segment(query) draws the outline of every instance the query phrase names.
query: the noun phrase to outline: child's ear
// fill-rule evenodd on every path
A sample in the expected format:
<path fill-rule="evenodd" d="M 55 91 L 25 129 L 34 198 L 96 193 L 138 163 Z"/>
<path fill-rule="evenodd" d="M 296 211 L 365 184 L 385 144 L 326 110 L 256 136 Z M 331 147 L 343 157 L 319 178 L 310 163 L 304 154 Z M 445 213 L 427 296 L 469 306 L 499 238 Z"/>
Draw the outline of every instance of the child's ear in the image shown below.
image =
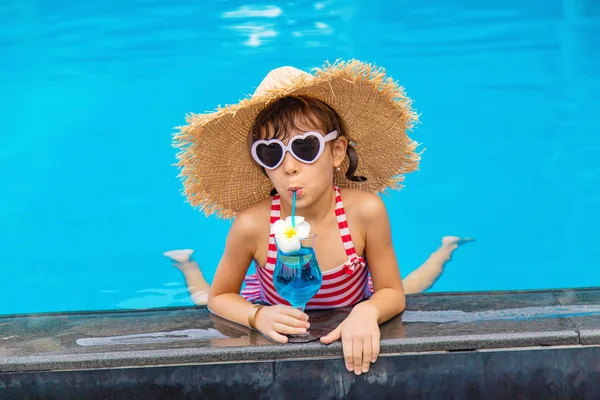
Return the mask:
<path fill-rule="evenodd" d="M 347 137 L 341 136 L 332 142 L 333 167 L 335 168 L 340 167 L 342 163 L 346 154 L 348 144 Z"/>

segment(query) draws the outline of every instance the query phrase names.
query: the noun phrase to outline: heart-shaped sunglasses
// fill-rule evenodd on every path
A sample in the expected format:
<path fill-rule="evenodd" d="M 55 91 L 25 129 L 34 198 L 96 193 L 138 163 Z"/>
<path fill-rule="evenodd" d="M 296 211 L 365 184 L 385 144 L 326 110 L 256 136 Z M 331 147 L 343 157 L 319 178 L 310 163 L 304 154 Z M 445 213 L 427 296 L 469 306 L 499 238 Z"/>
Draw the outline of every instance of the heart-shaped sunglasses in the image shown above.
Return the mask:
<path fill-rule="evenodd" d="M 331 141 L 337 138 L 338 132 L 333 131 L 324 136 L 316 132 L 306 132 L 305 134 L 296 136 L 290 139 L 287 146 L 278 139 L 264 140 L 257 140 L 252 146 L 251 153 L 255 161 L 264 168 L 272 170 L 278 167 L 283 161 L 286 152 L 289 152 L 293 157 L 302 162 L 310 164 L 315 162 L 323 152 L 326 142 Z"/>

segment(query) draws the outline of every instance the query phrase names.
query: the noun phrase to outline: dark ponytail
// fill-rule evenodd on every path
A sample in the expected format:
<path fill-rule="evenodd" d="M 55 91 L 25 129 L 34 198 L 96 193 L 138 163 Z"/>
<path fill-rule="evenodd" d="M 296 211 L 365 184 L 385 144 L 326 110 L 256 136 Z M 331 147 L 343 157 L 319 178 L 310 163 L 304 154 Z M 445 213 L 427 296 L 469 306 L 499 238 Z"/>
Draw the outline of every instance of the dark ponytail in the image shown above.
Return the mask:
<path fill-rule="evenodd" d="M 362 176 L 358 176 L 354 175 L 358 165 L 358 156 L 354 148 L 348 143 L 347 150 L 347 154 L 349 158 L 349 167 L 346 173 L 346 178 L 351 181 L 356 182 L 363 182 L 367 180 L 367 178 Z"/>

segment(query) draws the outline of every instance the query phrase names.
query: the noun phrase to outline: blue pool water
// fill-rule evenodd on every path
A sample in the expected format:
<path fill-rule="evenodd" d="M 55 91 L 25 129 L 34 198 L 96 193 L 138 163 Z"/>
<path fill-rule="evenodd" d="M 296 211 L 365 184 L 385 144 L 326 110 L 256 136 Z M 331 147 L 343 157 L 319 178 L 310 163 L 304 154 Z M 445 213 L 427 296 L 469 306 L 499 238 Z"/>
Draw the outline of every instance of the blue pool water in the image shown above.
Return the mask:
<path fill-rule="evenodd" d="M 432 291 L 468 291 L 600 286 L 600 3 L 596 0 L 459 0 L 445 1 L 340 0 L 272 2 L 131 0 L 127 2 L 3 0 L 0 7 L 0 314 L 72 310 L 161 307 L 191 304 L 179 271 L 160 255 L 165 250 L 193 247 L 208 279 L 212 279 L 230 222 L 207 218 L 187 205 L 180 194 L 171 135 L 188 112 L 202 112 L 236 101 L 253 90 L 270 69 L 286 64 L 309 70 L 328 60 L 355 58 L 385 66 L 389 74 L 404 85 L 422 119 L 412 136 L 426 148 L 420 170 L 406 178 L 406 189 L 385 198 L 392 219 L 393 237 L 403 277 L 418 266 L 438 245 L 442 235 L 463 235 L 478 239 L 459 250 Z"/>

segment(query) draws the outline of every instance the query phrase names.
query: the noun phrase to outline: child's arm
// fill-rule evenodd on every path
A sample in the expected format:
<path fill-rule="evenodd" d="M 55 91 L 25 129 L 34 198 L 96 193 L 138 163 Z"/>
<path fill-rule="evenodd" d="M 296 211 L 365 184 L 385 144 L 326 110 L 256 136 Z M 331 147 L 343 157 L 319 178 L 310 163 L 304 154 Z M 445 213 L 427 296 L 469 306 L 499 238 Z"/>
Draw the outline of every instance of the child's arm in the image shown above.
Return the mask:
<path fill-rule="evenodd" d="M 254 318 L 256 329 L 274 340 L 286 343 L 288 338 L 281 334 L 304 334 L 309 326 L 307 321 L 308 317 L 305 313 L 291 307 L 278 305 L 258 309 L 239 295 L 246 272 L 254 257 L 257 244 L 257 232 L 263 232 L 258 228 L 256 218 L 249 213 L 242 213 L 235 220 L 228 235 L 224 252 L 216 272 L 209 294 L 208 307 L 211 312 L 231 321 L 248 326 L 250 319 Z"/>
<path fill-rule="evenodd" d="M 385 205 L 377 195 L 370 195 L 368 201 L 364 201 L 361 207 L 365 229 L 365 258 L 367 259 L 374 289 L 374 293 L 371 298 L 362 304 L 368 304 L 373 306 L 377 316 L 377 323 L 381 324 L 401 313 L 405 308 L 406 300 L 398 263 L 392 241 L 390 222 Z"/>
<path fill-rule="evenodd" d="M 361 218 L 362 224 L 365 228 L 365 255 L 368 262 L 374 289 L 374 294 L 370 299 L 356 305 L 349 316 L 334 331 L 320 339 L 323 343 L 328 344 L 341 338 L 347 369 L 358 374 L 368 371 L 370 363 L 375 361 L 379 353 L 379 325 L 385 322 L 403 311 L 405 307 L 405 298 L 399 269 L 392 242 L 389 217 L 383 201 L 377 195 L 367 194 L 365 199 L 361 201 Z"/>

